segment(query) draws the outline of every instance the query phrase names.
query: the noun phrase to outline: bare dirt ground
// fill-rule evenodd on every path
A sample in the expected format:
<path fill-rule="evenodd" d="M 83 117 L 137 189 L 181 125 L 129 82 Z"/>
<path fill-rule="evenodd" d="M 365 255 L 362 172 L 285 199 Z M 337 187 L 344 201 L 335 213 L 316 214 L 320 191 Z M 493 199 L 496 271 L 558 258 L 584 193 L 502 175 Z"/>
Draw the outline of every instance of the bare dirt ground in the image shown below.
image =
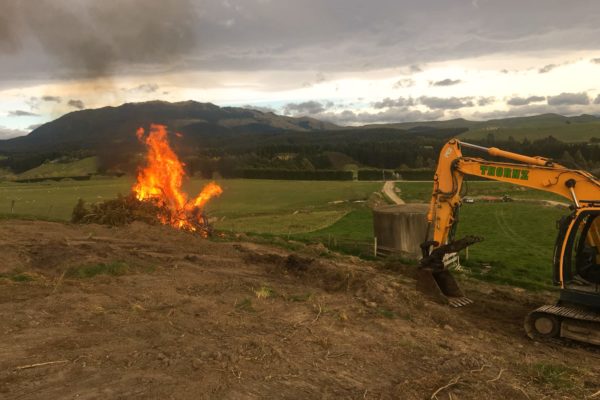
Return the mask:
<path fill-rule="evenodd" d="M 428 301 L 415 291 L 410 266 L 365 261 L 329 254 L 324 248 L 306 247 L 293 253 L 281 248 L 246 242 L 215 242 L 164 227 L 137 224 L 122 228 L 10 220 L 0 222 L 0 336 L 0 399 L 401 399 L 527 399 L 592 398 L 600 389 L 600 349 L 571 343 L 534 343 L 524 336 L 521 322 L 528 311 L 553 299 L 550 294 L 528 294 L 523 291 L 466 280 L 462 285 L 476 304 L 456 310 Z M 118 261 L 123 269 L 113 273 L 82 278 L 78 273 Z"/>

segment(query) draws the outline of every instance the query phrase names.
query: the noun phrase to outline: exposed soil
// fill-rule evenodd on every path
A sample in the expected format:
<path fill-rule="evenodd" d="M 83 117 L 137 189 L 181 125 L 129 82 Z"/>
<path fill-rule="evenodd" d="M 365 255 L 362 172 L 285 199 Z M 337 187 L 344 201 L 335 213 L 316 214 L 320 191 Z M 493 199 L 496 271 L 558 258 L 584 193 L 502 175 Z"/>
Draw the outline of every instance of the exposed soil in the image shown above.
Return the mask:
<path fill-rule="evenodd" d="M 521 323 L 528 311 L 553 299 L 551 294 L 538 294 L 466 280 L 463 287 L 476 304 L 456 310 L 431 302 L 415 291 L 410 266 L 377 263 L 329 254 L 324 248 L 308 247 L 293 253 L 281 248 L 246 242 L 215 242 L 166 227 L 137 223 L 120 228 L 23 221 L 1 221 L 0 226 L 0 335 L 0 398 L 13 399 L 313 399 L 533 399 L 584 398 L 600 391 L 600 352 L 599 348 L 563 342 L 535 343 L 524 336 Z M 121 268 L 91 277 L 77 274 L 117 262 Z"/>

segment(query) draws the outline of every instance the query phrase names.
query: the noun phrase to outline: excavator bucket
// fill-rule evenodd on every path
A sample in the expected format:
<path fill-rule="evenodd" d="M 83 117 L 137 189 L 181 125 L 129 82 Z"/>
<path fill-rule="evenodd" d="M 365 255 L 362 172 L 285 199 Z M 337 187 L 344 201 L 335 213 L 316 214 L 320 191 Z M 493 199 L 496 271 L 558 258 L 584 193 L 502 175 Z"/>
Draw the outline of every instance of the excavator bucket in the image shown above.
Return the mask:
<path fill-rule="evenodd" d="M 464 294 L 449 270 L 444 265 L 443 259 L 446 254 L 458 252 L 472 244 L 482 241 L 482 237 L 468 236 L 464 238 L 438 247 L 429 253 L 428 250 L 432 245 L 437 247 L 438 243 L 429 241 L 421 245 L 424 255 L 417 273 L 417 289 L 435 300 L 449 305 L 453 307 L 459 307 L 473 303 Z"/>
<path fill-rule="evenodd" d="M 430 268 L 419 268 L 417 274 L 417 289 L 436 301 L 448 304 L 453 307 L 460 307 L 473 302 L 465 296 L 452 275 L 447 269 L 435 272 Z"/>

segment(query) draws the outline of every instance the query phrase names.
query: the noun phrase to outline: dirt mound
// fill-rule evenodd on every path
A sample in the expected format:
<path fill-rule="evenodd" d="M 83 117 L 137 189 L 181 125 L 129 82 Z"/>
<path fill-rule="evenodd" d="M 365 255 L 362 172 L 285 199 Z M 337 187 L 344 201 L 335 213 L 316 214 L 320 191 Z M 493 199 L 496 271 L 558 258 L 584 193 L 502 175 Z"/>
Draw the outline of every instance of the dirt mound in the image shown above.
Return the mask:
<path fill-rule="evenodd" d="M 0 398 L 20 399 L 77 398 L 255 399 L 262 398 L 470 399 L 489 398 L 532 399 L 583 398 L 599 391 L 599 349 L 572 344 L 531 342 L 522 331 L 522 319 L 531 308 L 552 300 L 550 296 L 468 281 L 462 283 L 475 305 L 454 310 L 427 300 L 414 290 L 414 281 L 400 271 L 410 271 L 410 266 L 387 265 L 332 255 L 317 258 L 311 250 L 294 252 L 255 243 L 217 242 L 166 227 L 135 223 L 118 228 L 21 221 L 0 222 L 0 249 L 4 257 L 0 269 L 0 314 L 3 339 L 0 346 Z"/>

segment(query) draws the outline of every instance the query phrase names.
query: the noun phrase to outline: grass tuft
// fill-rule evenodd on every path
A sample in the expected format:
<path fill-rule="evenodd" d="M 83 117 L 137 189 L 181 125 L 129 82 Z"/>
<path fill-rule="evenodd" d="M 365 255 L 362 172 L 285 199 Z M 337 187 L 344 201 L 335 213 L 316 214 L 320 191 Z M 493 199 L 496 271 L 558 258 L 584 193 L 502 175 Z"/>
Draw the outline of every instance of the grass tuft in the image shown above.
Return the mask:
<path fill-rule="evenodd" d="M 256 312 L 252 304 L 252 300 L 250 298 L 246 298 L 241 301 L 240 302 L 235 304 L 235 308 L 239 311 L 252 313 Z"/>
<path fill-rule="evenodd" d="M 259 289 L 255 290 L 255 294 L 258 299 L 266 299 L 275 296 L 275 292 L 272 288 L 265 286 L 261 286 Z"/>
<path fill-rule="evenodd" d="M 30 274 L 18 272 L 13 272 L 9 273 L 0 273 L 0 278 L 8 279 L 9 280 L 15 282 L 29 282 L 34 280 L 33 276 L 30 275 Z"/>
<path fill-rule="evenodd" d="M 573 378 L 575 376 L 576 370 L 572 368 L 559 364 L 544 362 L 538 362 L 530 366 L 530 370 L 529 372 L 535 382 L 543 385 L 547 385 L 557 390 L 570 390 L 575 388 L 575 382 Z"/>
<path fill-rule="evenodd" d="M 393 319 L 397 317 L 396 313 L 391 310 L 387 309 L 378 309 L 377 311 L 379 315 L 385 318 L 389 319 Z"/>
<path fill-rule="evenodd" d="M 313 294 L 309 292 L 305 292 L 307 293 L 301 294 L 291 295 L 287 297 L 287 300 L 293 302 L 305 302 L 311 299 L 313 295 Z"/>
<path fill-rule="evenodd" d="M 70 278 L 91 278 L 98 275 L 105 275 L 118 276 L 126 274 L 130 269 L 129 264 L 122 262 L 117 261 L 106 264 L 104 263 L 92 264 L 74 267 L 70 267 L 66 272 L 66 276 Z"/>

